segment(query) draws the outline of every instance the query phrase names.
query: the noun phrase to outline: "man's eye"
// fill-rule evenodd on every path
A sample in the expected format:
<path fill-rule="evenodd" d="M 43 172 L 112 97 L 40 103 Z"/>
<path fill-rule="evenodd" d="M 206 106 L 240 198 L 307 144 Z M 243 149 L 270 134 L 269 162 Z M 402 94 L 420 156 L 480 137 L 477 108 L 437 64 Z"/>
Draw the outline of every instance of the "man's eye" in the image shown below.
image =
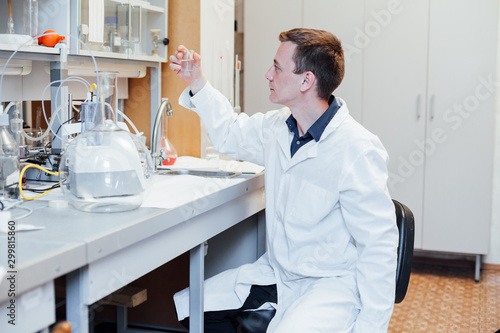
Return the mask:
<path fill-rule="evenodd" d="M 274 65 L 275 70 L 278 71 L 280 68 L 278 66 Z"/>

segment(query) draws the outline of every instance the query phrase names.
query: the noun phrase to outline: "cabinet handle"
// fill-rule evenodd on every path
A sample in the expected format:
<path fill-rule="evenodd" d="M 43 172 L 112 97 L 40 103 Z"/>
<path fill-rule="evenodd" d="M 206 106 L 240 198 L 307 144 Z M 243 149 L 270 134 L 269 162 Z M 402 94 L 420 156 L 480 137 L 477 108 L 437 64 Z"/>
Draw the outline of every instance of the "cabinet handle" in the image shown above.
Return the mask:
<path fill-rule="evenodd" d="M 421 105 L 422 95 L 420 94 L 417 95 L 416 106 L 416 119 L 419 120 L 421 116 Z"/>
<path fill-rule="evenodd" d="M 434 118 L 435 114 L 435 95 L 431 95 L 429 105 L 429 116 L 431 122 Z"/>

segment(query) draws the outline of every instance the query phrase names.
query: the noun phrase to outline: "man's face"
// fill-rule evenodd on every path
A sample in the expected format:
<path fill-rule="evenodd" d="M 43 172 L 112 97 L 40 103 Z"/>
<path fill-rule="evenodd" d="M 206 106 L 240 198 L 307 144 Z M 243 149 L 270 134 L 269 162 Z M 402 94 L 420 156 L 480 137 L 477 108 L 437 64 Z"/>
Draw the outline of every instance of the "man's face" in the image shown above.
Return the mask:
<path fill-rule="evenodd" d="M 294 105 L 297 98 L 300 98 L 300 87 L 302 80 L 302 74 L 294 74 L 295 64 L 292 58 L 297 44 L 290 42 L 282 42 L 278 49 L 275 57 L 273 66 L 266 72 L 265 77 L 269 80 L 270 96 L 269 98 L 271 102 L 284 105 L 289 107 Z"/>

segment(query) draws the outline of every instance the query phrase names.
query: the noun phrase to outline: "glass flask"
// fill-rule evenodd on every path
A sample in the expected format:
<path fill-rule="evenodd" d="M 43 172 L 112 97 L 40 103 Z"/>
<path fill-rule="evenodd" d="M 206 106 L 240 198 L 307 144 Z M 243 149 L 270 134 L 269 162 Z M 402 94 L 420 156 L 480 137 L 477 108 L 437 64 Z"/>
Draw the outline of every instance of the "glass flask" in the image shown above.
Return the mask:
<path fill-rule="evenodd" d="M 160 134 L 157 142 L 156 149 L 157 162 L 156 162 L 158 166 L 166 166 L 173 165 L 178 157 L 177 152 L 175 148 L 169 140 L 167 135 L 168 121 L 168 116 L 163 118 L 160 124 Z"/>
<path fill-rule="evenodd" d="M 0 200 L 9 199 L 18 199 L 19 195 L 18 185 L 19 177 L 19 149 L 16 142 L 8 130 L 9 122 L 9 114 L 0 114 L 0 190 Z"/>
<path fill-rule="evenodd" d="M 38 0 L 24 0 L 24 34 L 29 36 L 34 37 L 38 35 Z M 38 40 L 36 38 L 32 40 L 34 43 L 38 43 Z"/>
<path fill-rule="evenodd" d="M 116 212 L 136 209 L 141 205 L 151 183 L 154 170 L 153 160 L 146 146 L 135 136 L 130 133 L 119 128 L 114 121 L 107 119 L 103 123 L 77 136 L 66 148 L 62 155 L 59 173 L 61 187 L 66 198 L 71 205 L 80 210 L 88 212 Z"/>
<path fill-rule="evenodd" d="M 115 119 L 113 112 L 116 110 L 118 103 L 118 77 L 116 72 L 103 71 L 99 71 L 98 75 L 99 77 L 99 89 L 98 93 L 100 97 L 97 102 L 103 104 L 97 107 L 99 108 L 96 114 L 96 125 L 102 123 L 106 119 Z"/>

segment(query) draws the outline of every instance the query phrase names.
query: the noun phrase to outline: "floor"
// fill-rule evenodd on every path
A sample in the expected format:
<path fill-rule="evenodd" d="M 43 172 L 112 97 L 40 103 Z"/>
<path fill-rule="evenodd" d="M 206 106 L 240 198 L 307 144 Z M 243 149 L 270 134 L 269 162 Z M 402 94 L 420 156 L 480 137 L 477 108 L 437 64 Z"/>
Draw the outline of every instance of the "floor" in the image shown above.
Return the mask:
<path fill-rule="evenodd" d="M 403 302 L 395 306 L 388 333 L 404 332 L 413 333 L 421 332 L 432 333 L 477 333 L 489 333 L 500 332 L 500 270 L 482 270 L 480 283 L 474 283 L 474 266 L 456 266 L 448 264 L 424 263 L 414 263 L 407 294 Z"/>

